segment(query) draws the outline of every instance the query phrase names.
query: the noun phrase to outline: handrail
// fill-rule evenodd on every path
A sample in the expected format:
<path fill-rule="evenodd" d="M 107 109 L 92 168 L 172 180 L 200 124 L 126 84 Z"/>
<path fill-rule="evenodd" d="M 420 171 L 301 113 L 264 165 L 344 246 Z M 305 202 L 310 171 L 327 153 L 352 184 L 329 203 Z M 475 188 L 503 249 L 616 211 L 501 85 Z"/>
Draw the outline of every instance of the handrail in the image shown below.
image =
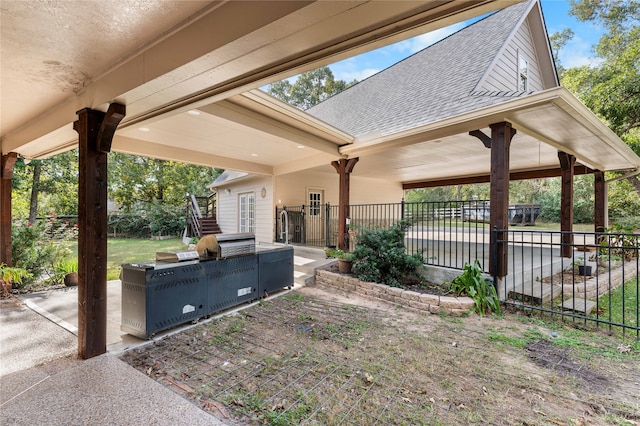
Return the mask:
<path fill-rule="evenodd" d="M 203 217 L 199 206 L 196 198 L 192 193 L 190 196 L 191 202 L 191 206 L 195 213 L 198 219 Z"/>
<path fill-rule="evenodd" d="M 195 196 L 193 195 L 187 194 L 186 212 L 187 218 L 186 217 L 187 226 L 191 230 L 189 237 L 199 237 L 201 233 L 200 226 L 200 220 L 199 220 L 202 216 Z"/>

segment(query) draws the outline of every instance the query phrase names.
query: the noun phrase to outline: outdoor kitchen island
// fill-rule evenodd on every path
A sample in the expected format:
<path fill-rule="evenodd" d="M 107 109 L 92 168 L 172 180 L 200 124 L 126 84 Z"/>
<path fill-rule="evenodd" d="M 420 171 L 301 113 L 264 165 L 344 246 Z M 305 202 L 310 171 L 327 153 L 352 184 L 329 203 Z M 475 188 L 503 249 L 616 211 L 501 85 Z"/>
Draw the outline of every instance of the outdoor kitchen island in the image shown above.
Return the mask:
<path fill-rule="evenodd" d="M 122 265 L 122 312 L 121 331 L 147 340 L 158 332 L 220 312 L 226 309 L 264 297 L 274 291 L 293 287 L 293 248 L 289 246 L 256 250 L 255 239 L 253 233 L 216 234 L 217 244 L 213 251 L 205 250 L 202 255 L 195 251 L 173 252 L 158 252 L 155 261 L 126 264 Z"/>

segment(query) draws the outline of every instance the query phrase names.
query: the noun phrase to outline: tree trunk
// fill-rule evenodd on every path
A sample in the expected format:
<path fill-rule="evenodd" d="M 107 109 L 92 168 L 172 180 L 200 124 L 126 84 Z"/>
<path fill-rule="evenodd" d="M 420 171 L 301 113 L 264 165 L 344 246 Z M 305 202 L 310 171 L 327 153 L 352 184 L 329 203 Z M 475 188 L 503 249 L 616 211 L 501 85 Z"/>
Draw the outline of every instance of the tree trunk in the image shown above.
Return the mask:
<path fill-rule="evenodd" d="M 640 197 L 640 179 L 637 177 L 639 176 L 631 176 L 633 177 L 629 177 L 628 180 L 631 184 L 635 190 L 639 197 Z"/>
<path fill-rule="evenodd" d="M 41 161 L 33 161 L 33 176 L 31 192 L 30 204 L 29 217 L 28 221 L 31 223 L 35 222 L 37 216 L 38 204 L 38 198 L 40 185 L 41 167 Z"/>

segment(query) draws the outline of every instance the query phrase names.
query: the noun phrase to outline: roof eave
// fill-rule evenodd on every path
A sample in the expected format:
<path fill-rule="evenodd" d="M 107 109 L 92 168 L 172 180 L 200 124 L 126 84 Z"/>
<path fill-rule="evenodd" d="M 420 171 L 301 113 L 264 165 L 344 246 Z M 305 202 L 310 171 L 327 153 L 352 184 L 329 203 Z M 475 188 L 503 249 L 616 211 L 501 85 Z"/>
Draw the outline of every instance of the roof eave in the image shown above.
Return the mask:
<path fill-rule="evenodd" d="M 511 115 L 529 109 L 546 105 L 552 105 L 562 110 L 587 129 L 616 153 L 626 166 L 610 168 L 605 165 L 599 165 L 602 171 L 625 170 L 631 170 L 640 167 L 640 158 L 610 129 L 592 112 L 564 87 L 558 87 L 462 114 L 404 131 L 373 138 L 342 147 L 340 153 L 349 157 L 368 155 L 421 142 L 467 133 L 472 130 L 487 128 L 490 124 L 505 121 L 515 121 Z M 559 149 L 574 155 L 578 154 L 556 141 L 547 139 L 543 141 L 549 143 Z M 586 159 L 582 159 L 584 163 L 589 165 L 594 164 Z"/>

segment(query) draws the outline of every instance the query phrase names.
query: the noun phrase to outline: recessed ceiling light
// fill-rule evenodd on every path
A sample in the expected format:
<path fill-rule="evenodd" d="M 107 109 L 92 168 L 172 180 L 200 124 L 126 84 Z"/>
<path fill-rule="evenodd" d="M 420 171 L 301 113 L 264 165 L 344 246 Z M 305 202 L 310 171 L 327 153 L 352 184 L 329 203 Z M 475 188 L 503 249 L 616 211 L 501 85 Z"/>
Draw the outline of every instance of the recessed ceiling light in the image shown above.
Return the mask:
<path fill-rule="evenodd" d="M 190 114 L 188 115 L 197 116 L 201 114 L 200 111 L 196 110 L 190 110 L 186 113 Z"/>
<path fill-rule="evenodd" d="M 302 145 L 297 145 L 297 148 L 299 149 L 303 149 L 306 147 Z"/>
<path fill-rule="evenodd" d="M 256 157 L 259 155 L 255 153 L 252 153 L 251 155 L 252 157 Z"/>
<path fill-rule="evenodd" d="M 150 130 L 150 128 L 146 127 L 140 127 L 139 130 L 145 132 L 149 132 Z"/>

